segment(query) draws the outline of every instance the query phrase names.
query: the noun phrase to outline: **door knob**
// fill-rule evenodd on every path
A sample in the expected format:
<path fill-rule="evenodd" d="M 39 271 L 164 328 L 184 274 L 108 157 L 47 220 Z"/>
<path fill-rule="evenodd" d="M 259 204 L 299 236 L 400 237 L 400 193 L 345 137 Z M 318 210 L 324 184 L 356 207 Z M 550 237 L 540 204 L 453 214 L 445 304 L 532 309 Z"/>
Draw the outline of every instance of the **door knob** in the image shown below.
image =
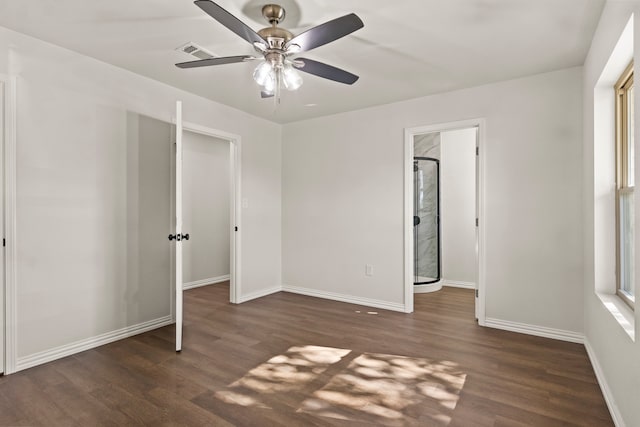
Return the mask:
<path fill-rule="evenodd" d="M 177 241 L 185 240 L 189 240 L 190 237 L 188 233 L 186 234 L 176 234 L 178 235 L 171 234 L 167 237 L 170 241 L 175 239 Z"/>

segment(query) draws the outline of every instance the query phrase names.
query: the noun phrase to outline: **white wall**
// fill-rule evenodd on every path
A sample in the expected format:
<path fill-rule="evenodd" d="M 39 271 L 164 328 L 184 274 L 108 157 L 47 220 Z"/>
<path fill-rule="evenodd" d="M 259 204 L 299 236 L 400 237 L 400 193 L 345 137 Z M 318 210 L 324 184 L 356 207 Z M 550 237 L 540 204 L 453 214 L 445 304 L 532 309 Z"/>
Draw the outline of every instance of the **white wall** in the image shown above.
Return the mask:
<path fill-rule="evenodd" d="M 606 236 L 614 236 L 614 223 L 611 219 L 614 211 L 614 199 L 611 195 L 612 179 L 607 184 L 604 174 L 608 168 L 602 163 L 613 159 L 602 143 L 608 139 L 613 144 L 613 132 L 596 132 L 599 144 L 594 144 L 594 110 L 598 109 L 598 119 L 601 126 L 604 114 L 613 121 L 613 107 L 603 110 L 601 104 L 594 106 L 594 88 L 631 14 L 635 14 L 634 22 L 635 30 L 634 53 L 636 68 L 640 61 L 640 3 L 636 1 L 607 1 L 584 67 L 584 137 L 583 154 L 584 166 L 583 181 L 584 247 L 584 284 L 585 338 L 610 407 L 618 425 L 635 426 L 640 425 L 640 407 L 638 403 L 638 391 L 640 387 L 640 345 L 638 335 L 640 325 L 639 316 L 635 315 L 636 339 L 634 343 L 595 293 L 596 289 L 602 291 L 615 286 L 615 277 L 612 271 L 614 267 L 615 249 Z M 640 198 L 635 197 L 635 211 L 640 212 Z M 638 109 L 636 109 L 635 132 L 638 136 Z M 640 251 L 636 250 L 636 265 L 640 265 Z M 640 229 L 640 216 L 636 215 L 636 230 Z M 640 158 L 636 155 L 636 171 L 640 166 Z M 639 98 L 636 92 L 635 104 L 639 105 Z M 636 290 L 640 289 L 637 283 L 640 277 L 636 276 Z M 613 99 L 613 88 L 609 94 Z M 640 150 L 636 144 L 636 154 Z"/>
<path fill-rule="evenodd" d="M 74 265 L 51 256 L 60 242 L 52 241 L 44 246 L 47 250 L 44 254 L 34 254 L 46 268 L 29 270 L 21 277 L 18 284 L 37 282 L 49 275 L 55 278 L 66 273 L 72 276 L 77 273 L 79 277 L 97 277 L 98 289 L 89 286 L 74 288 L 76 298 L 66 304 L 92 321 L 97 326 L 116 315 L 124 325 L 133 325 L 165 316 L 171 310 L 171 247 L 161 238 L 166 230 L 172 228 L 172 175 L 174 168 L 172 125 L 161 121 L 131 112 L 126 112 L 125 136 L 105 132 L 104 142 L 89 143 L 81 138 L 73 139 L 78 150 L 87 145 L 96 151 L 101 161 L 83 163 L 84 168 L 70 168 L 73 172 L 96 178 L 84 191 L 92 196 L 97 203 L 85 202 L 83 211 L 72 211 L 78 206 L 68 201 L 79 188 L 67 183 L 59 183 L 53 196 L 46 202 L 65 212 L 68 223 L 56 230 L 60 240 L 65 229 L 77 229 L 84 233 L 85 245 L 73 249 L 78 260 Z M 33 253 L 32 246 L 37 246 L 39 237 L 51 232 L 52 222 L 46 209 L 25 212 L 24 222 L 33 221 L 31 232 L 18 239 L 19 250 L 23 253 Z M 27 319 L 41 319 L 43 315 L 57 316 L 58 307 L 50 303 L 44 308 L 37 304 L 31 304 L 19 294 L 20 315 Z M 43 176 L 36 178 L 18 170 L 18 177 L 24 177 L 26 192 L 30 189 L 27 184 L 44 192 L 52 192 Z M 90 263 L 81 258 L 84 251 L 95 255 Z M 49 290 L 51 301 L 55 301 L 60 288 Z M 104 305 L 87 304 L 87 301 L 106 301 Z M 51 147 L 51 156 L 55 156 L 56 148 Z M 54 328 L 48 325 L 41 329 Z M 33 150 L 40 150 L 33 144 Z"/>
<path fill-rule="evenodd" d="M 375 300 L 403 308 L 403 133 L 405 128 L 482 117 L 486 118 L 486 317 L 577 332 L 582 332 L 583 306 L 575 301 L 582 297 L 581 144 L 582 68 L 573 68 L 560 71 L 285 125 L 283 129 L 283 283 L 320 294 Z M 365 277 L 365 264 L 373 264 L 374 276 Z"/>
<path fill-rule="evenodd" d="M 20 359 L 168 314 L 167 306 L 148 307 L 129 316 L 124 316 L 130 300 L 143 300 L 147 295 L 123 282 L 127 261 L 118 252 L 126 225 L 121 203 L 126 192 L 125 177 L 115 175 L 126 158 L 127 117 L 132 113 L 171 123 L 176 100 L 184 101 L 184 120 L 242 136 L 242 191 L 249 204 L 241 211 L 242 290 L 245 297 L 276 288 L 281 284 L 281 129 L 278 125 L 75 53 L 0 27 L 0 73 L 18 75 L 17 182 L 17 313 L 17 352 Z M 156 238 L 168 249 L 169 228 Z"/>
<path fill-rule="evenodd" d="M 476 160 L 475 150 L 476 144 L 476 128 L 444 132 L 441 133 L 441 160 L 440 164 L 441 172 L 441 219 L 442 241 L 442 277 L 444 281 L 462 282 L 466 284 L 476 284 L 476 230 L 475 226 L 476 196 L 475 176 Z"/>
<path fill-rule="evenodd" d="M 183 231 L 190 234 L 190 240 L 183 245 L 183 282 L 186 284 L 229 275 L 230 269 L 230 142 L 216 138 L 187 131 L 183 135 Z"/>

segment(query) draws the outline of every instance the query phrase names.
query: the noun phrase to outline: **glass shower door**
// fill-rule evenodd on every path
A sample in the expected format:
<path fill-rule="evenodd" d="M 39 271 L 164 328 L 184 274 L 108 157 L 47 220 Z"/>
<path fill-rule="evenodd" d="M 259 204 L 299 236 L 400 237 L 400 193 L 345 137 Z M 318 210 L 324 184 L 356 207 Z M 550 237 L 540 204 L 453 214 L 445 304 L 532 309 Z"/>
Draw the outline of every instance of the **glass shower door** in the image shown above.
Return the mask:
<path fill-rule="evenodd" d="M 440 205 L 439 161 L 433 158 L 425 157 L 414 157 L 414 277 L 414 284 L 426 284 L 440 281 Z"/>

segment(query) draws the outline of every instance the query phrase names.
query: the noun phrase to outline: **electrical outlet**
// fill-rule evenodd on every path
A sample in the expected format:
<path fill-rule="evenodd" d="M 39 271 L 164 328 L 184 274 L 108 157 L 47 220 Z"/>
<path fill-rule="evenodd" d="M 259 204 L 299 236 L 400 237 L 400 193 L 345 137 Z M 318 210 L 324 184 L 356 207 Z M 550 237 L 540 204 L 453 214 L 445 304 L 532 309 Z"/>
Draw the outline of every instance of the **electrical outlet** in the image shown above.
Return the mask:
<path fill-rule="evenodd" d="M 373 266 L 369 264 L 366 264 L 365 267 L 365 275 L 368 276 L 373 276 Z"/>

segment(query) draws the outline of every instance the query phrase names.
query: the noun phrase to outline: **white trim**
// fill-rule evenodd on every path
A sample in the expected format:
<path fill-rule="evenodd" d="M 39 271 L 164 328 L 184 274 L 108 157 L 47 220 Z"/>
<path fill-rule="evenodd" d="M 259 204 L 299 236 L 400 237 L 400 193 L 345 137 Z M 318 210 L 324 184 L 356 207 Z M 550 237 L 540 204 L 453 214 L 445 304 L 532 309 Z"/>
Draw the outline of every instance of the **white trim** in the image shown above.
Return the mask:
<path fill-rule="evenodd" d="M 625 332 L 630 339 L 635 343 L 635 323 L 634 312 L 617 294 L 608 294 L 600 292 L 596 292 L 596 296 L 598 297 L 604 308 L 611 315 L 615 321 Z"/>
<path fill-rule="evenodd" d="M 17 78 L 14 76 L 0 75 L 0 79 L 5 83 L 5 116 L 4 161 L 4 236 L 6 240 L 5 255 L 5 275 L 4 279 L 5 291 L 5 361 L 4 374 L 10 374 L 16 372 L 17 351 L 17 264 L 16 229 L 16 152 L 17 130 Z"/>
<path fill-rule="evenodd" d="M 287 285 L 282 285 L 282 291 L 309 296 L 326 299 L 343 302 L 364 306 L 402 312 L 406 312 L 405 306 L 403 304 L 365 298 L 335 293 L 300 287 Z"/>
<path fill-rule="evenodd" d="M 230 146 L 231 154 L 230 158 L 231 168 L 234 172 L 231 176 L 231 193 L 233 196 L 230 206 L 230 218 L 234 219 L 235 224 L 231 224 L 230 231 L 230 247 L 231 251 L 230 256 L 230 303 L 238 303 L 241 294 L 242 284 L 242 270 L 241 265 L 242 243 L 242 212 L 241 208 L 242 192 L 241 168 L 242 164 L 242 146 L 240 136 L 234 136 L 230 141 Z"/>
<path fill-rule="evenodd" d="M 237 141 L 241 139 L 238 135 L 219 130 L 196 124 L 191 122 L 183 121 L 183 129 L 191 132 L 200 134 L 206 136 L 211 136 L 228 141 Z"/>
<path fill-rule="evenodd" d="M 30 355 L 18 358 L 15 372 L 36 366 L 100 346 L 165 326 L 172 324 L 171 316 L 164 316 L 164 317 L 141 323 L 85 339 Z"/>
<path fill-rule="evenodd" d="M 582 333 L 528 324 L 515 322 L 491 318 L 486 318 L 484 326 L 492 328 L 504 330 L 553 339 L 582 344 L 584 341 L 584 336 Z"/>
<path fill-rule="evenodd" d="M 604 373 L 592 347 L 591 346 L 588 339 L 585 336 L 584 341 L 584 345 L 603 395 L 611 416 L 616 427 L 625 427 L 626 425 L 618 408 L 610 388 L 606 380 Z"/>
<path fill-rule="evenodd" d="M 413 272 L 413 213 L 412 209 L 413 191 L 413 154 L 414 150 L 413 139 L 415 135 L 433 132 L 442 132 L 461 129 L 477 128 L 477 145 L 479 152 L 477 163 L 477 186 L 476 195 L 479 223 L 477 228 L 478 250 L 476 256 L 476 271 L 478 295 L 476 307 L 477 317 L 479 325 L 484 326 L 485 322 L 486 289 L 485 282 L 485 269 L 486 238 L 484 231 L 486 227 L 485 200 L 486 195 L 485 182 L 485 168 L 486 120 L 481 118 L 458 121 L 409 128 L 405 128 L 404 155 L 404 285 L 404 311 L 408 313 L 413 312 L 414 305 Z"/>
<path fill-rule="evenodd" d="M 248 300 L 249 295 L 242 297 L 241 262 L 241 243 L 242 239 L 241 210 L 242 191 L 241 180 L 241 137 L 238 135 L 192 123 L 183 121 L 183 130 L 203 135 L 225 140 L 230 142 L 230 168 L 231 172 L 230 187 L 231 200 L 230 207 L 230 215 L 231 221 L 230 236 L 230 303 L 239 303 Z M 239 231 L 234 231 L 236 226 Z"/>
<path fill-rule="evenodd" d="M 443 286 L 448 287 L 460 288 L 469 289 L 476 289 L 476 284 L 471 282 L 457 281 L 442 279 L 441 282 Z"/>
<path fill-rule="evenodd" d="M 476 198 L 478 219 L 479 221 L 477 229 L 477 241 L 478 249 L 476 254 L 477 258 L 476 287 L 478 291 L 476 298 L 476 317 L 480 326 L 485 326 L 486 312 L 486 297 L 487 293 L 486 278 L 486 236 L 485 232 L 486 228 L 486 211 L 485 207 L 486 195 L 486 140 L 487 125 L 485 119 L 478 119 L 477 146 L 478 153 L 477 160 L 477 168 L 476 172 L 477 176 L 477 191 Z"/>
<path fill-rule="evenodd" d="M 193 289 L 196 288 L 223 282 L 230 280 L 230 275 L 225 275 L 221 276 L 215 277 L 184 283 L 183 284 L 183 290 Z"/>
<path fill-rule="evenodd" d="M 414 134 L 412 129 L 405 129 L 404 156 L 404 220 L 404 309 L 406 313 L 413 313 L 414 291 L 414 263 L 413 248 L 414 244 L 413 239 L 413 211 L 412 207 L 413 203 L 413 168 L 414 146 Z"/>
<path fill-rule="evenodd" d="M 238 303 L 242 303 L 259 298 L 276 293 L 282 291 L 282 287 L 278 286 L 276 287 L 271 288 L 263 290 L 262 290 L 245 295 L 242 296 L 238 301 Z"/>

